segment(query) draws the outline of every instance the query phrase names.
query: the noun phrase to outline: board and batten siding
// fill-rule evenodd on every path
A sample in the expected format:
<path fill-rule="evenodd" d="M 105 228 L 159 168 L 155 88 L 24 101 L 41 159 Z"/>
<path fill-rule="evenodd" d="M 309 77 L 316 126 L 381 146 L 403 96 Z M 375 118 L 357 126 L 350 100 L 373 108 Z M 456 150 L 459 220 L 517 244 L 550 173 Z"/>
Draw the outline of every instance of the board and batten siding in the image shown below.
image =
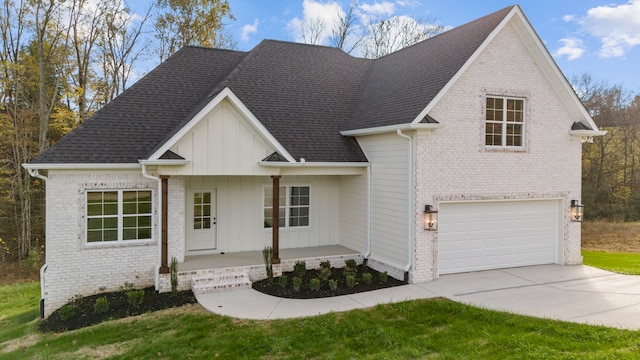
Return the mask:
<path fill-rule="evenodd" d="M 264 247 L 272 245 L 272 232 L 270 228 L 263 228 L 264 189 L 273 185 L 270 177 L 238 176 L 195 176 L 184 178 L 186 186 L 186 193 L 190 195 L 190 189 L 215 189 L 217 196 L 217 252 L 261 251 Z M 280 228 L 280 248 L 293 248 L 334 245 L 339 243 L 339 219 L 340 219 L 338 178 L 334 176 L 283 176 L 280 181 L 280 186 L 310 186 L 310 226 L 297 228 Z M 191 236 L 188 228 L 185 236 Z"/>
<path fill-rule="evenodd" d="M 235 107 L 231 102 L 224 100 L 217 106 L 170 148 L 173 151 L 191 162 L 181 167 L 163 169 L 163 173 L 174 175 L 264 175 L 268 174 L 268 170 L 259 166 L 258 162 L 274 152 L 275 150 L 267 141 Z"/>
<path fill-rule="evenodd" d="M 378 260 L 391 266 L 402 267 L 407 263 L 407 241 L 409 221 L 408 212 L 409 187 L 408 182 L 408 140 L 393 133 L 358 137 L 357 140 L 371 164 L 371 259 Z"/>
<path fill-rule="evenodd" d="M 343 246 L 361 252 L 366 252 L 367 236 L 367 192 L 368 186 L 367 175 L 342 176 L 339 177 L 339 210 L 340 214 L 339 223 L 339 243 Z"/>

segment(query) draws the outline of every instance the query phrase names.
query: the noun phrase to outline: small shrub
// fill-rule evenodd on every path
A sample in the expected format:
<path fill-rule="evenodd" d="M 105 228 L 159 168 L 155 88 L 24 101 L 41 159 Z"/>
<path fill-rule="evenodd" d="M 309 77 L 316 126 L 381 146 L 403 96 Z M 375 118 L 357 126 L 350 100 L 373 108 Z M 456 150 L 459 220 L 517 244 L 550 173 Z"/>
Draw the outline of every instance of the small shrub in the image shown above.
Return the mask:
<path fill-rule="evenodd" d="M 357 274 L 357 268 L 352 268 L 348 266 L 343 268 L 343 274 L 345 277 L 350 276 L 354 276 L 354 278 Z"/>
<path fill-rule="evenodd" d="M 43 252 L 40 248 L 35 247 L 34 248 L 30 250 L 28 254 L 28 258 L 26 260 L 27 263 L 32 269 L 37 270 L 41 265 L 43 256 Z"/>
<path fill-rule="evenodd" d="M 178 281 L 178 274 L 177 261 L 176 257 L 171 257 L 171 262 L 169 267 L 170 273 L 171 287 L 171 291 L 173 294 L 177 293 Z"/>
<path fill-rule="evenodd" d="M 372 284 L 373 280 L 373 276 L 371 273 L 367 272 L 366 272 L 362 274 L 362 282 L 367 285 L 368 285 Z"/>
<path fill-rule="evenodd" d="M 348 259 L 346 260 L 345 261 L 345 266 L 348 268 L 357 269 L 357 262 L 353 259 Z"/>
<path fill-rule="evenodd" d="M 296 292 L 300 292 L 302 283 L 302 278 L 295 276 L 294 278 L 293 276 L 292 283 L 293 291 Z"/>
<path fill-rule="evenodd" d="M 273 251 L 272 247 L 268 246 L 266 246 L 263 250 L 263 256 L 267 278 L 270 284 L 273 280 L 273 264 L 272 266 L 273 258 Z"/>
<path fill-rule="evenodd" d="M 356 279 L 354 275 L 347 275 L 345 278 L 346 287 L 351 288 L 355 287 L 356 281 Z"/>
<path fill-rule="evenodd" d="M 77 305 L 74 303 L 68 303 L 60 308 L 57 312 L 59 317 L 62 321 L 66 321 L 71 319 L 72 318 L 76 315 Z"/>
<path fill-rule="evenodd" d="M 288 282 L 288 277 L 285 273 L 278 278 L 278 283 L 280 287 L 284 288 L 287 286 Z"/>
<path fill-rule="evenodd" d="M 107 297 L 100 297 L 95 300 L 94 307 L 94 314 L 101 314 L 105 313 L 109 311 L 109 303 Z"/>
<path fill-rule="evenodd" d="M 135 287 L 133 283 L 125 282 L 123 286 L 120 287 L 120 291 L 125 292 L 133 290 L 135 290 Z"/>
<path fill-rule="evenodd" d="M 126 292 L 127 300 L 130 306 L 132 306 L 136 307 L 142 304 L 142 303 L 144 299 L 144 290 L 140 289 L 141 290 L 131 290 Z"/>
<path fill-rule="evenodd" d="M 331 274 L 331 270 L 332 269 L 323 267 L 319 269 L 318 276 L 322 282 L 325 282 L 330 278 Z"/>
<path fill-rule="evenodd" d="M 329 280 L 328 281 L 328 285 L 330 290 L 332 291 L 336 291 L 338 286 L 338 284 L 337 280 L 331 279 Z"/>
<path fill-rule="evenodd" d="M 388 274 L 385 270 L 385 272 L 380 272 L 378 276 L 378 279 L 381 284 L 386 284 L 388 280 Z"/>
<path fill-rule="evenodd" d="M 330 269 L 331 267 L 331 261 L 329 260 L 327 260 L 320 263 L 320 268 L 323 269 Z"/>
<path fill-rule="evenodd" d="M 320 289 L 321 281 L 317 278 L 312 278 L 310 281 L 309 286 L 310 290 L 315 291 L 321 290 Z"/>
<path fill-rule="evenodd" d="M 307 270 L 305 261 L 296 261 L 293 271 L 294 275 L 298 277 L 304 277 L 304 274 L 305 276 Z"/>

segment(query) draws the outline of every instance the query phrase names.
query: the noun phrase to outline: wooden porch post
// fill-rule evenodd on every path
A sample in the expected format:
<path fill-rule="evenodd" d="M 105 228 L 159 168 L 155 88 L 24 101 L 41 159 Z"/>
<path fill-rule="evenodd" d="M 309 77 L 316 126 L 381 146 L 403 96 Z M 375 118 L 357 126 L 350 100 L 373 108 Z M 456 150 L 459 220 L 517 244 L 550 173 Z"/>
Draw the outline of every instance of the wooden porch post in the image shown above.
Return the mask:
<path fill-rule="evenodd" d="M 272 194 L 273 198 L 272 205 L 272 234 L 273 264 L 280 264 L 279 251 L 279 181 L 281 176 L 271 176 L 272 178 L 273 187 Z"/>
<path fill-rule="evenodd" d="M 160 176 L 162 184 L 162 192 L 161 215 L 161 244 L 162 248 L 160 273 L 165 274 L 169 273 L 168 258 L 168 192 L 168 180 L 169 176 Z"/>

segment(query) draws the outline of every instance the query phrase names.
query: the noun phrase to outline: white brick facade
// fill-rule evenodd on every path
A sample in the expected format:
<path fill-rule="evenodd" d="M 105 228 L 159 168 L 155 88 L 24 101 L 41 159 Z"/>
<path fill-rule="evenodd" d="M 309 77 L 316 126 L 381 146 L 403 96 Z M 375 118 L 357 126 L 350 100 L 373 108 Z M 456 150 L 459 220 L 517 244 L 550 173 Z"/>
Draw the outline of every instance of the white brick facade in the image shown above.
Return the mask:
<path fill-rule="evenodd" d="M 438 232 L 424 231 L 423 218 L 424 204 L 435 205 L 445 201 L 520 199 L 563 199 L 564 221 L 563 264 L 581 264 L 580 245 L 580 224 L 569 220 L 569 204 L 572 199 L 581 199 L 581 141 L 568 135 L 574 120 L 511 26 L 506 26 L 430 112 L 432 117 L 445 125 L 434 131 L 417 131 L 414 136 L 416 161 L 415 168 L 415 262 L 411 277 L 412 282 L 428 281 L 437 278 L 437 254 Z M 525 137 L 523 150 L 490 150 L 485 147 L 485 131 L 484 127 L 485 101 L 487 95 L 511 96 L 525 98 Z"/>
<path fill-rule="evenodd" d="M 157 197 L 157 182 L 144 178 L 139 171 L 95 171 L 91 173 L 76 171 L 49 170 L 47 184 L 47 236 L 46 257 L 47 269 L 44 279 L 45 316 L 49 315 L 76 294 L 85 296 L 102 292 L 116 291 L 127 281 L 140 288 L 153 285 L 158 256 L 158 249 L 155 241 L 132 244 L 86 244 L 85 218 L 86 190 L 148 189 L 153 191 L 153 198 Z M 157 208 L 154 203 L 153 214 L 154 239 L 157 232 Z"/>

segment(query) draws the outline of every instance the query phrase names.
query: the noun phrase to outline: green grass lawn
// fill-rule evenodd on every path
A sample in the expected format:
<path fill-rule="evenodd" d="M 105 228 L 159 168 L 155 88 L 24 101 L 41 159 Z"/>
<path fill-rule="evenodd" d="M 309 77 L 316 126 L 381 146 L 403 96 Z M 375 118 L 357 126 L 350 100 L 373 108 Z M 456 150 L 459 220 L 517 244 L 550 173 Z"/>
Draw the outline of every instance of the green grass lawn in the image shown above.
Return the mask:
<path fill-rule="evenodd" d="M 356 358 L 379 359 L 530 359 L 534 358 L 601 359 L 605 358 L 634 359 L 640 351 L 640 332 L 621 330 L 526 317 L 479 309 L 442 299 L 423 300 L 381 305 L 372 308 L 300 319 L 265 321 L 239 320 L 207 313 L 197 305 L 151 313 L 136 317 L 112 321 L 83 329 L 59 334 L 42 334 L 37 332 L 39 287 L 37 283 L 0 286 L 0 359 L 46 358 L 65 359 L 91 359 L 111 357 L 121 359 L 163 358 L 198 359 L 224 358 L 273 359 L 347 359 Z"/>
<path fill-rule="evenodd" d="M 582 250 L 583 262 L 586 265 L 592 266 L 619 273 L 634 275 L 640 275 L 640 253 L 625 253 L 600 251 Z"/>

